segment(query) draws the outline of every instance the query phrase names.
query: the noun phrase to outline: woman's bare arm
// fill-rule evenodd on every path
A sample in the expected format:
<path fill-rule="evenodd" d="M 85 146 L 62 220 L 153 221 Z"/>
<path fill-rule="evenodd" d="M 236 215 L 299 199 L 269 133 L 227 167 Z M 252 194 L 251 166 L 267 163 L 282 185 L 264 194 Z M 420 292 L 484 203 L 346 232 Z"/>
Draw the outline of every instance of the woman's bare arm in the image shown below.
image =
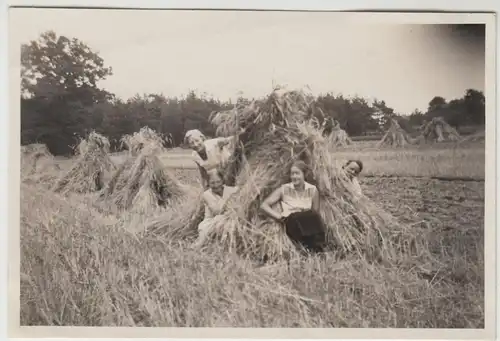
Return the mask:
<path fill-rule="evenodd" d="M 282 188 L 280 187 L 274 191 L 265 199 L 261 205 L 261 209 L 268 215 L 273 218 L 277 220 L 279 220 L 283 217 L 280 213 L 275 211 L 272 207 L 273 206 L 282 199 Z"/>
<path fill-rule="evenodd" d="M 312 200 L 312 210 L 315 212 L 319 212 L 320 204 L 320 198 L 318 189 L 316 187 Z"/>
<path fill-rule="evenodd" d="M 196 161 L 195 162 L 198 168 L 200 176 L 202 186 L 204 190 L 208 189 L 208 174 L 205 168 L 202 166 Z"/>
<path fill-rule="evenodd" d="M 237 137 L 235 136 L 230 136 L 228 137 L 220 137 L 218 141 L 217 142 L 218 147 L 221 148 L 222 148 L 228 145 L 235 143 L 235 142 L 237 139 Z"/>

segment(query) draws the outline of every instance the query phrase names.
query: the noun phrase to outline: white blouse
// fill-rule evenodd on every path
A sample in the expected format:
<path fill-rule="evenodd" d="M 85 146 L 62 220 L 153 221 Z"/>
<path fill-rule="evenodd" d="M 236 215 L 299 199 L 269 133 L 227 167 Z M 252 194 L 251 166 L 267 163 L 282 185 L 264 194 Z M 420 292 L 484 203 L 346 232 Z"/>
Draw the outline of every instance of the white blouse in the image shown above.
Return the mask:
<path fill-rule="evenodd" d="M 205 148 L 207 156 L 207 160 L 203 160 L 198 153 L 199 152 L 193 151 L 192 156 L 195 162 L 196 162 L 207 171 L 217 167 L 224 166 L 229 160 L 232 155 L 232 152 L 234 148 L 235 136 L 231 137 L 223 137 L 211 139 L 204 141 Z"/>
<path fill-rule="evenodd" d="M 305 182 L 305 189 L 302 191 L 297 191 L 292 183 L 288 183 L 281 186 L 281 199 L 282 215 L 286 217 L 293 213 L 298 212 L 305 210 L 310 210 L 312 207 L 313 199 L 317 192 L 317 187 L 309 183 Z"/>

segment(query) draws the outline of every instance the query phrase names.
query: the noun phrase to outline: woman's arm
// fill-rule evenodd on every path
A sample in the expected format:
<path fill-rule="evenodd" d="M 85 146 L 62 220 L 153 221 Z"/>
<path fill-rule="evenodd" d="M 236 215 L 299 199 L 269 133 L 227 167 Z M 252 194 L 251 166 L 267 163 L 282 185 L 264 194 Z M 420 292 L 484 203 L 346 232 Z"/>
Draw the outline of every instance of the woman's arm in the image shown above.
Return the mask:
<path fill-rule="evenodd" d="M 358 196 L 362 196 L 363 194 L 361 186 L 358 179 L 356 178 L 355 177 L 352 181 L 352 184 L 354 188 L 355 194 Z"/>
<path fill-rule="evenodd" d="M 236 136 L 230 136 L 228 137 L 222 137 L 218 138 L 217 144 L 219 148 L 222 148 L 228 145 L 235 143 L 235 142 L 237 138 Z"/>
<path fill-rule="evenodd" d="M 206 170 L 203 166 L 201 166 L 199 162 L 195 161 L 196 164 L 198 168 L 200 175 L 200 176 L 202 187 L 204 190 L 208 189 L 208 174 Z"/>
<path fill-rule="evenodd" d="M 273 209 L 272 208 L 277 202 L 281 200 L 282 196 L 282 188 L 280 187 L 273 192 L 265 199 L 261 205 L 261 208 L 266 214 L 275 219 L 278 220 L 282 219 L 282 215 L 278 212 L 277 212 Z"/>
<path fill-rule="evenodd" d="M 236 195 L 239 188 L 235 186 L 231 191 L 231 194 L 227 196 L 228 197 L 220 201 L 220 210 L 221 212 L 227 209 L 229 201 Z"/>
<path fill-rule="evenodd" d="M 318 189 L 316 188 L 314 192 L 314 194 L 312 200 L 312 211 L 319 213 L 320 203 L 320 198 Z"/>

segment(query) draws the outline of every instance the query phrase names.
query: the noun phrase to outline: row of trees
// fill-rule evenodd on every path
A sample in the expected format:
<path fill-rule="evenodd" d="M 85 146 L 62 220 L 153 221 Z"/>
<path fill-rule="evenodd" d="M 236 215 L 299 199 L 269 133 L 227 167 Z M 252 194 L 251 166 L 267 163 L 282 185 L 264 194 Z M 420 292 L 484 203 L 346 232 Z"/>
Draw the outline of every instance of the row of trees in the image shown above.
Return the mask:
<path fill-rule="evenodd" d="M 163 134 L 170 136 L 174 146 L 181 145 L 185 131 L 196 128 L 209 135 L 214 135 L 214 129 L 208 119 L 211 112 L 233 108 L 231 101 L 222 101 L 192 92 L 180 98 L 154 94 L 137 95 L 125 101 L 98 87 L 99 81 L 105 79 L 113 74 L 112 68 L 104 65 L 103 59 L 80 40 L 59 36 L 50 31 L 41 35 L 38 39 L 22 46 L 21 144 L 44 143 L 54 155 L 66 155 L 72 153 L 72 148 L 81 136 L 95 130 L 109 137 L 115 150 L 120 149 L 119 140 L 123 135 L 132 133 L 144 126 L 148 126 Z M 322 94 L 317 97 L 317 103 L 328 116 L 335 118 L 348 133 L 353 136 L 379 132 L 385 129 L 391 117 L 397 119 L 402 127 L 410 131 L 436 116 L 443 116 L 451 124 L 456 126 L 484 124 L 484 94 L 471 88 L 460 98 L 448 102 L 443 98 L 437 96 L 430 101 L 428 110 L 424 113 L 418 111 L 406 116 L 398 114 L 383 101 L 367 102 L 364 98 L 330 94 Z M 241 97 L 239 101 L 249 101 Z"/>

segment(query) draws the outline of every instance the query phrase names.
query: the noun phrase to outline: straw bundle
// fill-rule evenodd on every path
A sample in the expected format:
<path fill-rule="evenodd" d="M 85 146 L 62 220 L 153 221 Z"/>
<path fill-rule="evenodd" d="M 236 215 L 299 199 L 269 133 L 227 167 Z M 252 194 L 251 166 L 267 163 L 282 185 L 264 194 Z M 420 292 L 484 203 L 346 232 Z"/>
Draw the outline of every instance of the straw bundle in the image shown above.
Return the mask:
<path fill-rule="evenodd" d="M 44 144 L 31 144 L 29 145 L 21 146 L 21 181 L 27 183 L 39 185 L 50 188 L 58 180 L 58 175 L 61 170 L 60 166 Z"/>
<path fill-rule="evenodd" d="M 239 143 L 237 143 L 231 159 L 223 170 L 227 179 L 237 178 L 248 159 L 259 146 L 266 145 L 273 142 L 271 135 L 276 132 L 278 127 L 288 128 L 294 126 L 295 122 L 300 122 L 312 118 L 314 114 L 314 98 L 310 95 L 301 90 L 287 91 L 278 88 L 265 98 L 252 101 L 249 105 L 245 106 L 239 104 L 233 110 L 212 114 L 210 118 L 211 123 L 217 126 L 216 131 L 218 135 L 226 136 L 238 134 Z"/>
<path fill-rule="evenodd" d="M 156 154 L 158 146 L 153 143 L 151 146 L 147 145 L 143 146 L 138 156 L 131 157 L 119 166 L 104 189 L 100 196 L 100 200 L 119 212 L 131 210 L 138 212 L 146 213 L 164 207 L 168 206 L 171 201 L 184 194 L 184 190 L 182 186 L 165 168 Z"/>
<path fill-rule="evenodd" d="M 445 121 L 443 117 L 435 117 L 423 126 L 421 135 L 424 140 L 434 142 L 455 141 L 460 141 L 460 136 L 456 129 L 451 126 Z"/>
<path fill-rule="evenodd" d="M 333 123 L 331 132 L 329 135 L 329 143 L 334 146 L 337 147 L 345 147 L 352 144 L 352 141 L 346 131 L 341 128 L 339 122 L 333 119 Z"/>
<path fill-rule="evenodd" d="M 21 146 L 21 171 L 24 176 L 28 176 L 40 171 L 44 172 L 51 170 L 59 170 L 59 166 L 54 163 L 54 157 L 49 151 L 45 144 L 31 144 L 29 145 Z M 41 163 L 39 162 L 43 160 L 46 162 Z"/>
<path fill-rule="evenodd" d="M 115 169 L 115 166 L 109 156 L 110 145 L 107 138 L 93 131 L 88 135 L 87 139 L 81 141 L 77 148 L 77 158 L 73 165 L 56 183 L 52 189 L 56 192 L 73 192 L 81 194 L 95 192 L 102 189 L 106 180 Z"/>
<path fill-rule="evenodd" d="M 300 159 L 308 164 L 312 172 L 305 177 L 307 181 L 316 184 L 320 192 L 322 202 L 320 212 L 326 223 L 329 247 L 342 253 L 355 252 L 373 258 L 382 258 L 396 262 L 400 255 L 417 251 L 417 231 L 412 231 L 398 224 L 394 218 L 376 206 L 367 198 L 356 198 L 354 190 L 332 154 L 334 147 L 324 141 L 323 133 L 312 119 L 306 120 L 303 114 L 293 115 L 294 106 L 290 104 L 284 114 L 288 119 L 285 125 L 270 125 L 265 130 L 260 126 L 261 137 L 247 153 L 249 170 L 241 181 L 241 188 L 237 195 L 228 202 L 226 212 L 213 221 L 212 229 L 201 245 L 208 246 L 214 241 L 229 251 L 234 251 L 246 256 L 270 260 L 282 258 L 297 250 L 285 234 L 282 227 L 260 214 L 260 204 L 274 190 L 289 180 L 288 170 L 294 161 Z M 271 122 L 272 113 L 268 113 L 262 122 Z"/>
<path fill-rule="evenodd" d="M 379 140 L 378 147 L 385 145 L 395 147 L 404 147 L 407 143 L 411 144 L 414 142 L 408 134 L 404 131 L 396 120 L 391 119 L 391 125 L 390 127 L 380 141 Z"/>
<path fill-rule="evenodd" d="M 167 241 L 191 239 L 197 236 L 197 228 L 198 222 L 193 222 L 193 219 L 197 219 L 197 214 L 201 209 L 202 219 L 204 212 L 201 198 L 202 192 L 199 188 L 190 187 L 186 185 L 183 195 L 172 202 L 161 214 L 148 218 L 145 223 L 145 231 L 147 236 L 159 240 L 163 240 Z"/>
<path fill-rule="evenodd" d="M 252 101 L 249 105 L 245 106 L 241 104 L 230 110 L 212 114 L 210 118 L 211 123 L 215 125 L 217 135 L 222 136 L 227 136 L 234 135 L 243 130 L 245 131 L 240 138 L 243 142 L 247 151 L 250 151 L 253 146 L 260 141 L 260 137 L 264 137 L 267 131 L 279 126 L 282 127 L 288 127 L 295 121 L 311 117 L 313 113 L 311 105 L 314 102 L 312 96 L 302 91 L 285 91 L 281 89 L 276 89 L 270 95 L 265 98 Z"/>
<path fill-rule="evenodd" d="M 121 145 L 125 147 L 129 152 L 129 154 L 133 156 L 137 156 L 146 145 L 150 151 L 155 150 L 160 151 L 164 151 L 164 142 L 161 136 L 153 130 L 146 126 L 135 133 L 131 135 L 126 135 L 121 138 Z"/>

